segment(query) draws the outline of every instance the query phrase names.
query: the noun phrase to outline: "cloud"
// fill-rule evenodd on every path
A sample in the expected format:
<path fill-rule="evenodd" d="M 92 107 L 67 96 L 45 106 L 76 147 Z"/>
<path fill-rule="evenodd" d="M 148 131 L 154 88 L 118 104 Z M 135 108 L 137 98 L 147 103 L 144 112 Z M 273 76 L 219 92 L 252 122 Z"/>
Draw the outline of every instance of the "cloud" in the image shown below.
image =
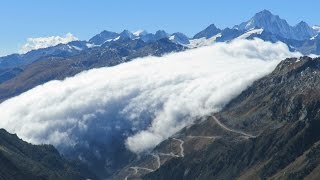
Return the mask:
<path fill-rule="evenodd" d="M 68 33 L 64 36 L 54 36 L 46 37 L 32 38 L 28 38 L 26 44 L 24 44 L 21 48 L 19 52 L 23 54 L 29 52 L 29 51 L 38 49 L 45 48 L 58 45 L 59 44 L 66 44 L 72 41 L 78 40 L 78 38 L 73 35 L 74 34 Z"/>
<path fill-rule="evenodd" d="M 192 122 L 198 117 L 221 110 L 223 106 L 249 86 L 255 80 L 271 72 L 280 61 L 288 57 L 299 56 L 301 54 L 289 52 L 288 47 L 282 43 L 271 43 L 257 39 L 253 40 L 238 40 L 228 43 L 220 43 L 210 46 L 167 55 L 163 57 L 152 57 L 140 58 L 133 61 L 112 67 L 93 69 L 62 81 L 52 81 L 37 87 L 16 97 L 10 99 L 0 104 L 0 113 L 1 117 L 0 126 L 28 141 L 36 144 L 45 143 L 51 143 L 62 149 L 72 148 L 79 144 L 87 145 L 94 141 L 112 145 L 112 138 L 119 137 L 131 151 L 139 153 L 151 149 L 159 143 Z"/>

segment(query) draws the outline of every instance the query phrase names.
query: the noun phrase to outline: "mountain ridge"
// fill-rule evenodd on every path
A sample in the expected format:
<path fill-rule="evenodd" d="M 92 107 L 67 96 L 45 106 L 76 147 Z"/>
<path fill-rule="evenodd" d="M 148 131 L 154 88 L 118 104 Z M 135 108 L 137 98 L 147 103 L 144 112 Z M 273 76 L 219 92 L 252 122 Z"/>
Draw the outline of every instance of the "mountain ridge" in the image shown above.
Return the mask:
<path fill-rule="evenodd" d="M 146 31 L 142 30 L 143 33 L 132 32 L 128 30 L 124 30 L 120 33 L 104 30 L 87 41 L 76 41 L 42 49 L 34 50 L 25 54 L 14 54 L 2 57 L 0 57 L 0 69 L 13 68 L 29 64 L 36 60 L 47 56 L 62 57 L 66 57 L 75 55 L 86 49 L 102 45 L 111 41 L 115 41 L 123 39 L 128 39 L 132 40 L 139 39 L 147 43 L 151 43 L 167 37 L 173 42 L 186 47 L 191 47 L 193 48 L 204 45 L 210 45 L 216 42 L 227 42 L 236 38 L 254 29 L 263 29 L 265 33 L 270 33 L 266 36 L 255 36 L 269 42 L 272 35 L 272 42 L 280 41 L 288 45 L 292 51 L 298 51 L 306 55 L 311 54 L 319 54 L 320 52 L 319 40 L 316 38 L 320 31 L 319 26 L 315 25 L 310 27 L 306 22 L 302 21 L 293 26 L 289 25 L 286 20 L 282 19 L 277 15 L 272 14 L 269 10 L 264 10 L 257 13 L 247 21 L 234 26 L 233 28 L 220 29 L 213 24 L 210 25 L 203 30 L 197 33 L 191 38 L 180 32 L 170 34 L 162 30 L 159 30 L 154 33 L 149 33 Z M 212 41 L 211 38 L 219 34 L 220 32 L 221 36 Z M 198 44 L 189 44 L 193 40 L 197 40 Z"/>
<path fill-rule="evenodd" d="M 62 157 L 56 149 L 51 145 L 38 145 L 38 146 L 27 143 L 20 139 L 15 135 L 9 133 L 3 129 L 0 129 L 0 179 L 5 179 L 10 180 L 17 179 L 15 180 L 24 179 L 73 179 L 98 178 L 90 172 L 87 167 L 79 162 L 74 161 L 70 161 Z"/>

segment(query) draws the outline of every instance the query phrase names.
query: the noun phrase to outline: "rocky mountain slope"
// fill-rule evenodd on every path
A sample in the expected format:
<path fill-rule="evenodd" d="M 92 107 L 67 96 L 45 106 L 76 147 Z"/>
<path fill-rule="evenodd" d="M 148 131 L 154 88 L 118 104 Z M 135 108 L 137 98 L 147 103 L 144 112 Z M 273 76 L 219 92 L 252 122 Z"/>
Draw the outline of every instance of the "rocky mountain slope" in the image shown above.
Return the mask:
<path fill-rule="evenodd" d="M 86 167 L 79 162 L 73 161 L 69 161 L 62 157 L 59 153 L 53 146 L 49 145 L 40 145 L 38 146 L 27 143 L 18 138 L 16 135 L 10 134 L 3 129 L 0 129 L 0 179 L 12 180 L 35 179 L 33 180 L 48 179 L 76 179 L 86 179 L 91 178 L 96 179 L 97 177 L 90 172 Z"/>
<path fill-rule="evenodd" d="M 210 132 L 215 130 L 208 125 L 212 123 L 228 132 L 234 135 L 232 136 L 224 133 L 219 135 L 215 132 L 209 136 L 220 137 L 200 150 L 194 151 L 186 155 L 182 158 L 176 158 L 166 163 L 157 170 L 145 176 L 144 179 L 164 179 L 168 178 L 181 179 L 304 179 L 317 179 L 320 175 L 318 170 L 320 167 L 319 145 L 320 141 L 320 133 L 318 130 L 320 127 L 320 85 L 320 59 L 313 59 L 306 57 L 298 59 L 287 59 L 278 65 L 274 72 L 266 77 L 256 82 L 228 105 L 222 112 L 215 114 L 203 121 L 183 130 L 178 135 L 183 135 L 185 138 L 200 130 L 207 135 Z"/>
<path fill-rule="evenodd" d="M 233 100 L 220 112 L 197 120 L 193 125 L 186 127 L 177 134 L 158 145 L 152 152 L 148 153 L 133 161 L 126 167 L 113 176 L 113 179 L 304 179 L 316 179 L 320 176 L 319 172 L 320 164 L 320 134 L 318 130 L 320 126 L 320 58 L 314 59 L 307 57 L 287 59 L 280 63 L 271 74 L 259 80 Z"/>

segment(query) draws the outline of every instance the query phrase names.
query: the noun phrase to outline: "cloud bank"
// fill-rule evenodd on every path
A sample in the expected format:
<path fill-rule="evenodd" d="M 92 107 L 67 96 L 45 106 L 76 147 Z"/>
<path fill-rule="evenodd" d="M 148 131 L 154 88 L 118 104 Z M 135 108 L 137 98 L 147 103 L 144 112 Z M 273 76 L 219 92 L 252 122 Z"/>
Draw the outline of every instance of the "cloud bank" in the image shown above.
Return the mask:
<path fill-rule="evenodd" d="M 96 69 L 81 73 L 73 77 L 60 81 L 52 81 L 37 87 L 16 97 L 10 99 L 0 104 L 0 113 L 1 117 L 0 126 L 28 141 L 36 144 L 45 143 L 53 144 L 61 149 L 74 147 L 79 144 L 88 144 L 92 141 L 111 142 L 111 138 L 122 137 L 126 145 L 131 151 L 139 153 L 150 149 L 185 126 L 191 123 L 198 117 L 221 110 L 224 105 L 246 88 L 255 80 L 271 72 L 280 61 L 288 57 L 299 56 L 301 54 L 289 52 L 288 47 L 282 43 L 273 44 L 256 39 L 254 40 L 238 40 L 228 43 L 220 43 L 210 46 L 168 55 L 161 57 L 152 57 L 140 58 L 133 61 L 112 67 Z"/>
<path fill-rule="evenodd" d="M 45 48 L 58 45 L 59 44 L 66 44 L 72 41 L 78 40 L 78 38 L 73 35 L 74 34 L 68 33 L 64 36 L 56 36 L 46 37 L 32 38 L 28 38 L 26 44 L 24 44 L 21 48 L 19 52 L 23 54 L 29 52 L 29 51 L 38 49 Z"/>

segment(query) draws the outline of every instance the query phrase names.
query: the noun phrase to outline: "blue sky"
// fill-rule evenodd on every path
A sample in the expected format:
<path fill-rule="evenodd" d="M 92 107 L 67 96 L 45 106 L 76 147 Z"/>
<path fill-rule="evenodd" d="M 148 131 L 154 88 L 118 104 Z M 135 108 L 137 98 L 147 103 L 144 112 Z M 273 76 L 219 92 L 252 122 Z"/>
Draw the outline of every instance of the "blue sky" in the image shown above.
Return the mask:
<path fill-rule="evenodd" d="M 147 0 L 116 0 L 112 1 L 102 0 L 28 0 L 24 1 L 20 0 L 1 0 L 0 5 L 0 56 L 18 51 L 25 42 L 28 37 L 39 37 L 57 35 L 63 35 L 70 32 L 81 39 L 85 40 L 105 29 L 118 32 L 124 29 L 134 30 L 143 29 L 153 32 L 159 29 L 163 29 L 169 32 L 174 32 L 179 31 L 191 36 L 212 23 L 216 24 L 219 28 L 229 27 L 247 20 L 260 10 L 267 9 L 285 19 L 292 25 L 304 20 L 311 25 L 320 24 L 320 14 L 318 9 L 320 6 L 320 1 L 312 0 L 270 0 L 266 1 L 248 0 L 226 0 L 222 1 L 206 0 L 163 0 L 159 1 Z"/>

